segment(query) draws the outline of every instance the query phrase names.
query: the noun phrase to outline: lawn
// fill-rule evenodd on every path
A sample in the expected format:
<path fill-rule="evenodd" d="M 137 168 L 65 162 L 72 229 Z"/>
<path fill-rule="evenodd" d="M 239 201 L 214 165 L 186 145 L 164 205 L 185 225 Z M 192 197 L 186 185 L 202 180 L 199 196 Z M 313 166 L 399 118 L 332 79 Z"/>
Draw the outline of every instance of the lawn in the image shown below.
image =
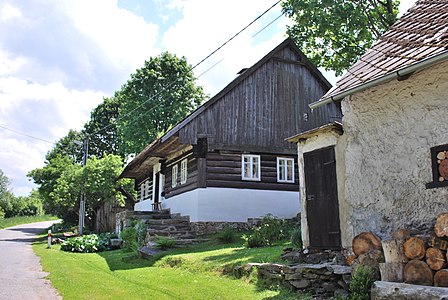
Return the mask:
<path fill-rule="evenodd" d="M 219 245 L 214 240 L 196 246 L 178 249 L 158 255 L 151 260 L 136 259 L 127 261 L 122 260 L 124 253 L 120 250 L 89 254 L 71 253 L 60 251 L 58 245 L 47 250 L 44 242 L 34 244 L 34 251 L 40 256 L 44 270 L 50 273 L 49 278 L 64 299 L 280 299 L 297 299 L 297 294 L 284 290 L 267 290 L 248 280 L 237 279 L 222 275 L 230 266 L 250 262 L 265 262 L 279 261 L 281 250 L 285 245 L 252 249 L 241 248 L 241 243 L 226 245 Z"/>
<path fill-rule="evenodd" d="M 31 223 L 44 221 L 57 220 L 58 218 L 54 216 L 48 215 L 43 215 L 41 216 L 25 216 L 8 218 L 0 219 L 0 229 L 6 228 L 18 225 Z"/>

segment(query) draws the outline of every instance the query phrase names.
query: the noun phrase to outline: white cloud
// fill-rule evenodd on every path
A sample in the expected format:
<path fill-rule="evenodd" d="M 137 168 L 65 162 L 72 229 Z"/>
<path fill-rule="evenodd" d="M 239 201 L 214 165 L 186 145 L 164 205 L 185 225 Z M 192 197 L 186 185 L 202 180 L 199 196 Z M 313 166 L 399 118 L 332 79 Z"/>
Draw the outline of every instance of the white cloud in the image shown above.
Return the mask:
<path fill-rule="evenodd" d="M 6 3 L 1 7 L 0 8 L 0 21 L 7 22 L 5 21 L 10 21 L 14 19 L 22 17 L 22 13 L 21 12 L 18 8 L 13 6 L 8 3 Z"/>
<path fill-rule="evenodd" d="M 79 31 L 87 36 L 102 49 L 103 54 L 110 58 L 110 63 L 115 64 L 121 67 L 134 69 L 143 65 L 143 61 L 156 53 L 155 47 L 157 39 L 158 29 L 158 25 L 146 22 L 142 17 L 137 16 L 126 10 L 119 8 L 116 0 L 112 1 L 108 0 L 75 0 L 71 1 L 66 1 L 62 4 L 62 9 L 71 19 L 74 25 Z"/>

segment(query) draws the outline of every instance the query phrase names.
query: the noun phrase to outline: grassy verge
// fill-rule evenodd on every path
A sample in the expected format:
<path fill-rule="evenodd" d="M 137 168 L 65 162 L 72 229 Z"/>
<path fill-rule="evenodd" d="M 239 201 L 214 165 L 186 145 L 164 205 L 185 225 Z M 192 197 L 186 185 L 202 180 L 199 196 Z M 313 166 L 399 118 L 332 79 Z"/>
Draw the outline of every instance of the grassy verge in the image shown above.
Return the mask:
<path fill-rule="evenodd" d="M 283 290 L 274 291 L 264 289 L 254 283 L 225 276 L 220 276 L 222 272 L 234 265 L 249 262 L 278 261 L 283 245 L 254 249 L 246 249 L 241 247 L 241 242 L 229 245 L 219 245 L 212 241 L 197 246 L 173 250 L 157 256 L 150 260 L 137 259 L 123 262 L 122 258 L 125 254 L 120 250 L 89 254 L 71 253 L 60 251 L 58 245 L 47 250 L 44 242 L 34 244 L 34 250 L 41 257 L 41 261 L 45 271 L 50 272 L 49 279 L 65 299 L 297 299 L 297 294 Z M 182 262 L 177 264 L 172 261 Z"/>
<path fill-rule="evenodd" d="M 18 225 L 37 222 L 55 220 L 59 219 L 58 218 L 54 216 L 48 215 L 44 215 L 42 216 L 25 216 L 8 218 L 0 219 L 0 229 L 6 228 Z"/>

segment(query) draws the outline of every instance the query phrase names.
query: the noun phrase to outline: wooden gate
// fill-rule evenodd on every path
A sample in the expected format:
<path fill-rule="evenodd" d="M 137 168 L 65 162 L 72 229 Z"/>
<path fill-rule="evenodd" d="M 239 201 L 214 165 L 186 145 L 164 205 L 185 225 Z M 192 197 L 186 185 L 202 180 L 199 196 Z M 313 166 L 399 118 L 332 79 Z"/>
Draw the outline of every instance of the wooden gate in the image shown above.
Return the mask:
<path fill-rule="evenodd" d="M 306 195 L 306 206 L 309 234 L 310 248 L 329 249 L 339 249 L 341 245 L 339 213 L 337 189 L 336 165 L 334 147 L 330 147 L 317 150 L 304 154 L 304 167 Z"/>

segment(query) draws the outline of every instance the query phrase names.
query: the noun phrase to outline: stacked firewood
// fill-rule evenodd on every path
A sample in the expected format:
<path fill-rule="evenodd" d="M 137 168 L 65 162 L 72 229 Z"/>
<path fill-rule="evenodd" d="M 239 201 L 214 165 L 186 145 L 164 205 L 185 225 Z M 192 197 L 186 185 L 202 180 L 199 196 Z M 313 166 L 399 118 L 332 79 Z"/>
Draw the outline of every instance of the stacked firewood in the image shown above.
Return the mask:
<path fill-rule="evenodd" d="M 438 215 L 434 228 L 434 232 L 429 234 L 418 234 L 405 230 L 397 230 L 392 235 L 392 239 L 381 241 L 385 262 L 379 264 L 382 281 L 402 282 L 419 285 L 444 287 L 448 287 L 448 258 L 447 254 L 448 244 L 448 212 Z M 378 249 L 378 245 L 379 239 L 371 233 L 364 232 L 354 238 L 353 243 L 353 250 L 355 254 L 370 251 L 370 249 Z"/>

